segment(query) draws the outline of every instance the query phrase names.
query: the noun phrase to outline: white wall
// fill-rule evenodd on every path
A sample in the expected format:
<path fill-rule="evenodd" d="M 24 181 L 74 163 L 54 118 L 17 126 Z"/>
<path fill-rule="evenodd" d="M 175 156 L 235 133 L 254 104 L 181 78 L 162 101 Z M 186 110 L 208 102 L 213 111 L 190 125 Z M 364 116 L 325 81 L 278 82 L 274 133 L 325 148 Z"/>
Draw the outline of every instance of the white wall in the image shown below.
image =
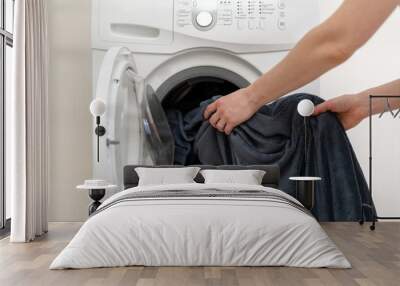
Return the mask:
<path fill-rule="evenodd" d="M 92 96 L 91 81 L 90 0 L 48 0 L 50 64 L 49 82 L 50 134 L 50 170 L 49 217 L 50 221 L 83 221 L 87 216 L 87 208 L 89 201 L 86 191 L 76 191 L 75 186 L 91 176 L 91 161 L 92 157 L 91 148 L 91 118 L 88 108 Z"/>
<path fill-rule="evenodd" d="M 324 75 L 321 80 L 321 96 L 327 99 L 343 94 L 354 93 L 400 78 L 400 11 L 398 8 L 368 43 L 363 47 L 346 63 Z M 400 215 L 400 193 L 398 189 L 400 185 L 400 117 L 396 120 L 386 118 L 380 121 L 374 120 L 375 124 L 373 139 L 375 143 L 373 153 L 375 164 L 373 168 L 374 176 L 373 186 L 375 202 L 380 215 Z M 366 120 L 348 133 L 368 181 L 368 151 L 369 147 L 368 120 Z M 331 0 L 329 1 L 321 1 L 320 7 L 322 20 L 330 16 L 341 4 L 342 0 Z"/>
<path fill-rule="evenodd" d="M 75 185 L 91 176 L 91 119 L 88 108 L 91 97 L 90 13 L 90 0 L 48 0 L 50 51 L 50 83 L 51 169 L 51 183 L 49 209 L 50 221 L 75 221 L 84 220 L 87 216 L 87 205 L 89 201 L 85 192 L 80 193 L 75 190 Z M 342 94 L 356 92 L 400 77 L 400 36 L 399 32 L 400 12 L 396 12 L 371 40 L 345 64 L 323 76 L 321 83 L 321 96 L 327 99 Z M 385 160 L 394 162 L 393 158 L 400 158 L 400 135 L 396 135 L 393 141 L 376 141 L 376 156 L 380 158 L 375 170 L 377 171 L 376 188 L 376 202 L 383 215 L 396 214 L 400 200 L 400 192 L 394 188 L 400 185 L 400 176 L 395 176 L 400 170 L 400 164 L 384 166 Z M 364 122 L 349 133 L 350 137 L 365 173 L 368 174 L 368 123 Z M 386 128 L 380 128 L 377 133 L 378 139 L 389 138 L 395 134 L 399 127 L 394 121 L 384 122 Z M 322 19 L 326 18 L 339 6 L 342 0 L 321 1 L 321 9 Z M 398 197 L 392 199 L 396 192 Z"/>

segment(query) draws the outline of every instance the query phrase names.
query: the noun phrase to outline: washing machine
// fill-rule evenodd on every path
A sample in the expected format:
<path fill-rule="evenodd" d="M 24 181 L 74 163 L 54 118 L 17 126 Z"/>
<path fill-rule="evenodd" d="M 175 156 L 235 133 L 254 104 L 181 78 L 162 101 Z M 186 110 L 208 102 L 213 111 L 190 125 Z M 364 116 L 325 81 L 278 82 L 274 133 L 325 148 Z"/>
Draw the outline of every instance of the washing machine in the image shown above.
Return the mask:
<path fill-rule="evenodd" d="M 93 171 L 95 177 L 106 179 L 111 183 L 121 186 L 123 167 L 128 164 L 173 164 L 173 135 L 168 127 L 164 111 L 169 108 L 188 110 L 197 106 L 202 101 L 216 95 L 224 95 L 248 85 L 280 61 L 304 34 L 318 24 L 319 18 L 318 0 L 137 0 L 92 0 L 92 35 L 93 81 L 94 97 L 102 99 L 106 104 L 106 111 L 102 118 L 102 124 L 107 131 L 100 139 L 100 162 L 96 161 L 97 140 L 93 137 Z M 319 83 L 315 81 L 298 91 L 319 94 Z"/>

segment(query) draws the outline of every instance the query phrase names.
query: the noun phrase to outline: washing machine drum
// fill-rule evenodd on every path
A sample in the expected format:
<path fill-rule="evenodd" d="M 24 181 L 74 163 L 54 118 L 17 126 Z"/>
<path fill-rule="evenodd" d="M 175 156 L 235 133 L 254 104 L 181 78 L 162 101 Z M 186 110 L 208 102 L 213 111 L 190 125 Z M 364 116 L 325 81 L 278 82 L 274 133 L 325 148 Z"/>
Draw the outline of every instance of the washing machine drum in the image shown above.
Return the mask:
<path fill-rule="evenodd" d="M 147 84 L 145 96 L 144 95 L 142 102 L 142 114 L 143 116 L 142 121 L 145 137 L 148 144 L 148 150 L 152 160 L 157 165 L 172 164 L 174 160 L 174 139 L 166 116 L 163 108 L 153 89 Z"/>

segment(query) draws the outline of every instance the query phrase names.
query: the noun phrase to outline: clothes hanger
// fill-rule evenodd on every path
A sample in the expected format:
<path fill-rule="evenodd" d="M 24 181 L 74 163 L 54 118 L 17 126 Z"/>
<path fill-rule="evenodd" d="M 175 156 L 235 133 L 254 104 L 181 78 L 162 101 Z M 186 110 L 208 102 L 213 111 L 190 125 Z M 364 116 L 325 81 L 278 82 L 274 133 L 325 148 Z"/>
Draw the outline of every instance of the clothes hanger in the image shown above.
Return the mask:
<path fill-rule="evenodd" d="M 391 108 L 389 100 L 389 98 L 386 98 L 385 107 L 384 105 L 384 110 L 382 112 L 378 117 L 378 118 L 382 118 L 382 117 L 386 112 L 390 112 L 393 118 L 396 118 L 399 113 L 400 109 L 395 115 Z"/>

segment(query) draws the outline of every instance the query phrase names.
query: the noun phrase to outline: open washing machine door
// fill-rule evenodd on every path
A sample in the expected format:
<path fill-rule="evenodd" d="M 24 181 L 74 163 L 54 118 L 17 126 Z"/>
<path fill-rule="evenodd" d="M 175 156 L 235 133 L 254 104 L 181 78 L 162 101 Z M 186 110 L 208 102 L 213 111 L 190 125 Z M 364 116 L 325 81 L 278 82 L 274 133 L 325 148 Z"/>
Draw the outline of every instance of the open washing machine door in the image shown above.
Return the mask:
<path fill-rule="evenodd" d="M 95 173 L 100 173 L 113 183 L 122 186 L 123 180 L 123 167 L 130 164 L 172 164 L 174 153 L 174 139 L 170 130 L 168 122 L 162 107 L 151 87 L 147 85 L 144 79 L 138 75 L 133 56 L 129 49 L 121 47 L 113 47 L 106 53 L 100 71 L 97 84 L 96 97 L 103 100 L 106 104 L 105 122 L 101 122 L 107 130 L 100 151 L 100 165 L 101 171 Z"/>
<path fill-rule="evenodd" d="M 158 98 L 153 89 L 150 85 L 146 85 L 146 92 L 144 98 L 143 96 L 142 105 L 143 125 L 146 142 L 148 146 L 148 152 L 154 165 L 169 165 L 173 164 L 174 158 L 174 150 L 175 146 L 174 139 L 168 121 L 161 103 Z"/>

